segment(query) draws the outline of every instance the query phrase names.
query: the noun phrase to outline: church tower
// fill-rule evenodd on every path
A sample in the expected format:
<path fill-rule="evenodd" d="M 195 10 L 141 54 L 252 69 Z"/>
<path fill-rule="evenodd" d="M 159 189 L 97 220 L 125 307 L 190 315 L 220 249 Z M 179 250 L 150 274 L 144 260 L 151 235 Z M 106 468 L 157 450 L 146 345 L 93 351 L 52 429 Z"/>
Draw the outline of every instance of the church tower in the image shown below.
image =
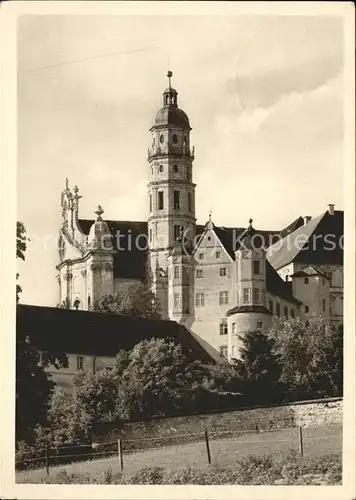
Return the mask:
<path fill-rule="evenodd" d="M 153 281 L 151 289 L 155 292 L 161 289 L 161 308 L 163 317 L 167 317 L 168 313 L 168 275 L 167 268 L 169 255 L 174 246 L 177 239 L 183 232 L 185 241 L 190 243 L 194 241 L 196 231 L 195 204 L 195 185 L 192 180 L 192 166 L 194 158 L 194 150 L 190 146 L 190 135 L 191 127 L 186 113 L 178 107 L 178 93 L 171 85 L 172 71 L 167 73 L 169 85 L 163 94 L 162 106 L 157 113 L 154 124 L 150 130 L 152 137 L 152 145 L 148 152 L 149 175 L 148 194 L 149 211 L 148 224 L 148 244 Z"/>

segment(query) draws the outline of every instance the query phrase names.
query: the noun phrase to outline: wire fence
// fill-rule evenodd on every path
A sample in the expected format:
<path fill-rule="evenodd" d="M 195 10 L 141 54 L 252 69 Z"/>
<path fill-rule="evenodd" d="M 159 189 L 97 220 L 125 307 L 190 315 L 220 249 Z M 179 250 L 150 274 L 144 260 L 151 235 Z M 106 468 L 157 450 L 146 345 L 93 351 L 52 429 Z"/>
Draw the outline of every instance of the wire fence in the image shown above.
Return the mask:
<path fill-rule="evenodd" d="M 48 445 L 35 451 L 20 452 L 15 463 L 17 470 L 26 469 L 45 469 L 48 477 L 51 468 L 61 465 L 79 462 L 95 462 L 115 460 L 115 464 L 119 471 L 130 470 L 139 467 L 156 466 L 175 466 L 180 460 L 192 465 L 213 464 L 223 464 L 247 454 L 276 453 L 293 449 L 302 456 L 314 453 L 317 448 L 325 449 L 329 447 L 330 451 L 341 446 L 341 431 L 338 427 L 330 432 L 325 432 L 325 428 L 304 428 L 300 426 L 261 428 L 257 424 L 254 428 L 223 430 L 206 429 L 199 432 L 151 437 L 141 437 L 121 436 L 115 439 L 98 443 L 74 444 L 52 447 Z"/>

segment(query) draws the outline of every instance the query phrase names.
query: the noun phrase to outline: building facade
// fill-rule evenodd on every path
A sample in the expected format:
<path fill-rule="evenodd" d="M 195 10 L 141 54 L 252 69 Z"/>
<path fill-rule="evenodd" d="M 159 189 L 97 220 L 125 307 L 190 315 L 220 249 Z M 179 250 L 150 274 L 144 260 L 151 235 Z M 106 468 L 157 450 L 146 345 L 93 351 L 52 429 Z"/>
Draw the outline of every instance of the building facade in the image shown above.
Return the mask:
<path fill-rule="evenodd" d="M 210 215 L 205 225 L 197 225 L 195 214 L 195 188 L 193 171 L 194 149 L 190 143 L 191 126 L 187 115 L 178 105 L 178 93 L 171 85 L 172 72 L 168 72 L 169 86 L 163 93 L 163 100 L 151 128 L 151 146 L 148 150 L 148 162 L 149 176 L 146 221 L 108 221 L 103 218 L 103 209 L 98 205 L 95 220 L 80 219 L 79 214 L 79 191 L 77 185 L 71 190 L 67 182 L 61 196 L 62 224 L 59 233 L 58 302 L 71 309 L 92 310 L 96 301 L 106 294 L 122 293 L 134 284 L 145 282 L 159 300 L 162 318 L 173 320 L 184 326 L 207 345 L 228 359 L 238 357 L 239 335 L 249 330 L 266 330 L 271 326 L 272 316 L 301 317 L 306 320 L 315 316 L 322 316 L 326 324 L 342 322 L 343 304 L 343 254 L 341 244 L 343 236 L 343 212 L 335 211 L 333 204 L 318 217 L 299 217 L 286 228 L 274 231 L 256 230 L 251 219 L 247 228 L 229 228 L 215 226 Z M 330 234 L 334 236 L 335 247 L 325 241 Z M 297 243 L 304 236 L 303 245 Z"/>

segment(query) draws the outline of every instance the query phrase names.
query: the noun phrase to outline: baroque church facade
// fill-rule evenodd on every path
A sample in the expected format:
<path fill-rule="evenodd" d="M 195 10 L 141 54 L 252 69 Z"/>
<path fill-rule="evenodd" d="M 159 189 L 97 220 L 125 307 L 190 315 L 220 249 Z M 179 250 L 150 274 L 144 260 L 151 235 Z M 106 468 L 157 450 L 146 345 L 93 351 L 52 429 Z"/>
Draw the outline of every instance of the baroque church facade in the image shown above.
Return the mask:
<path fill-rule="evenodd" d="M 326 324 L 343 322 L 343 211 L 337 211 L 332 204 L 317 217 L 297 217 L 287 228 L 271 231 L 254 229 L 251 218 L 247 228 L 229 228 L 216 226 L 210 216 L 205 225 L 197 225 L 195 214 L 195 184 L 193 179 L 194 148 L 190 143 L 191 128 L 188 116 L 178 105 L 178 93 L 171 85 L 172 72 L 168 72 L 169 85 L 163 94 L 162 104 L 150 129 L 152 142 L 147 157 L 149 173 L 147 205 L 148 217 L 146 221 L 105 221 L 100 204 L 95 212 L 95 220 L 81 219 L 79 215 L 80 196 L 78 187 L 70 188 L 68 181 L 61 195 L 62 223 L 59 232 L 58 301 L 70 309 L 92 310 L 99 299 L 106 294 L 123 293 L 132 285 L 144 282 L 149 286 L 159 300 L 162 318 L 176 321 L 184 326 L 208 349 L 212 349 L 230 360 L 237 357 L 240 344 L 239 336 L 247 331 L 266 330 L 271 326 L 273 316 L 288 317 L 300 317 L 306 321 L 315 316 L 322 316 Z"/>

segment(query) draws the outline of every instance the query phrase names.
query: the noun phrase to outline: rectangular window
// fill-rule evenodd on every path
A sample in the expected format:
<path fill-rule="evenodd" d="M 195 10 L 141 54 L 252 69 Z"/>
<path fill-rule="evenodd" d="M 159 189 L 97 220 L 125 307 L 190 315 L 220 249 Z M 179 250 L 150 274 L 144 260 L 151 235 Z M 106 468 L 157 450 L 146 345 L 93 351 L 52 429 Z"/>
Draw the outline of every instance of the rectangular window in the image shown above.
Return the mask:
<path fill-rule="evenodd" d="M 263 328 L 263 321 L 257 321 L 257 330 L 262 330 Z"/>
<path fill-rule="evenodd" d="M 279 318 L 280 316 L 280 305 L 278 302 L 276 305 L 276 314 Z"/>
<path fill-rule="evenodd" d="M 199 278 L 203 278 L 203 270 L 201 269 L 197 269 L 196 272 L 196 277 Z"/>
<path fill-rule="evenodd" d="M 228 348 L 227 345 L 221 345 L 220 348 L 220 355 L 226 357 L 227 357 L 228 352 Z"/>
<path fill-rule="evenodd" d="M 273 316 L 274 313 L 273 304 L 273 301 L 271 300 L 269 300 L 269 310 Z"/>
<path fill-rule="evenodd" d="M 149 197 L 149 208 L 151 214 L 152 211 L 152 194 L 150 194 Z"/>
<path fill-rule="evenodd" d="M 288 308 L 286 307 L 284 307 L 284 317 L 287 318 L 288 318 Z"/>
<path fill-rule="evenodd" d="M 174 296 L 174 308 L 179 308 L 181 304 L 180 298 L 180 294 L 179 293 L 175 293 Z"/>
<path fill-rule="evenodd" d="M 220 305 L 224 305 L 228 304 L 228 291 L 222 291 L 220 292 L 219 293 L 219 303 Z"/>
<path fill-rule="evenodd" d="M 192 212 L 192 193 L 188 192 L 188 211 L 191 212 Z"/>
<path fill-rule="evenodd" d="M 175 240 L 179 238 L 180 237 L 181 227 L 180 225 L 174 225 L 174 236 Z"/>
<path fill-rule="evenodd" d="M 326 304 L 325 299 L 322 299 L 322 307 L 324 313 L 326 310 Z"/>
<path fill-rule="evenodd" d="M 150 229 L 149 232 L 149 239 L 151 243 L 152 241 L 152 229 Z"/>
<path fill-rule="evenodd" d="M 305 313 L 309 313 L 309 306 L 306 305 L 305 308 Z"/>
<path fill-rule="evenodd" d="M 199 307 L 203 307 L 204 305 L 204 293 L 199 292 L 197 293 L 196 294 L 196 306 Z"/>
<path fill-rule="evenodd" d="M 253 273 L 256 274 L 260 274 L 260 261 L 256 260 L 254 260 L 253 263 Z"/>
<path fill-rule="evenodd" d="M 200 261 L 201 260 L 204 260 L 204 253 L 199 253 L 198 257 Z"/>
<path fill-rule="evenodd" d="M 216 259 L 220 259 L 221 255 L 221 253 L 222 252 L 218 251 L 216 253 Z"/>
<path fill-rule="evenodd" d="M 254 288 L 254 301 L 255 303 L 259 303 L 260 301 L 260 290 L 258 288 Z"/>
<path fill-rule="evenodd" d="M 77 356 L 76 361 L 77 366 L 77 370 L 81 370 L 83 369 L 84 357 L 82 356 Z"/>
<path fill-rule="evenodd" d="M 309 283 L 309 279 L 308 278 L 304 278 L 304 284 L 308 284 Z"/>
<path fill-rule="evenodd" d="M 176 279 L 180 277 L 180 270 L 179 266 L 174 266 L 174 278 L 176 278 Z"/>
<path fill-rule="evenodd" d="M 228 326 L 226 320 L 222 320 L 222 322 L 220 324 L 220 335 L 227 335 L 228 331 Z"/>
<path fill-rule="evenodd" d="M 175 210 L 179 210 L 180 208 L 180 191 L 174 190 L 173 195 L 174 208 Z"/>
<path fill-rule="evenodd" d="M 236 322 L 232 323 L 232 334 L 235 334 L 236 332 L 236 323 L 234 323 Z"/>
<path fill-rule="evenodd" d="M 158 191 L 158 210 L 163 210 L 164 206 L 164 195 L 163 191 Z"/>
<path fill-rule="evenodd" d="M 250 289 L 248 288 L 243 288 L 243 302 L 246 303 L 250 302 Z"/>
<path fill-rule="evenodd" d="M 227 275 L 227 269 L 225 268 L 220 268 L 220 276 L 224 276 L 223 277 Z"/>
<path fill-rule="evenodd" d="M 291 314 L 291 318 L 295 318 L 295 313 L 294 309 L 291 309 L 290 314 Z"/>

